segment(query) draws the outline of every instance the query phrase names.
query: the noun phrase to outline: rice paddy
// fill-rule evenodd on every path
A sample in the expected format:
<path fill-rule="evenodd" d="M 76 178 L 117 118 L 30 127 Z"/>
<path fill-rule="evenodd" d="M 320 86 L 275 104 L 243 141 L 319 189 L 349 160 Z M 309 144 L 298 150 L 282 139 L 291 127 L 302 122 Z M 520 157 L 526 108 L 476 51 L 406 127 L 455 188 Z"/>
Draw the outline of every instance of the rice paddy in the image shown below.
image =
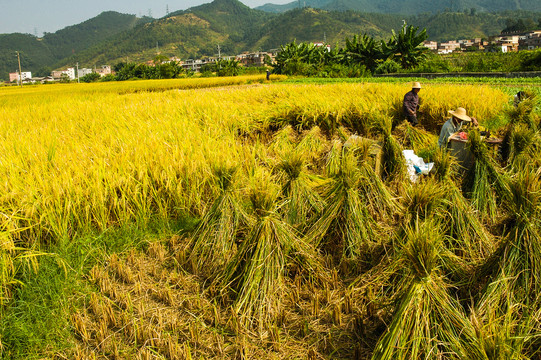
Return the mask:
<path fill-rule="evenodd" d="M 0 89 L 0 203 L 2 234 L 0 253 L 0 358 L 114 359 L 539 359 L 541 355 L 540 180 L 540 111 L 536 95 L 514 109 L 510 95 L 490 85 L 428 84 L 421 90 L 420 127 L 410 127 L 400 116 L 403 95 L 410 90 L 404 83 L 356 83 L 302 84 L 265 81 L 264 76 L 229 78 L 58 85 Z M 468 147 L 477 160 L 469 170 L 461 169 L 450 154 L 437 148 L 437 135 L 450 110 L 461 106 L 504 141 L 500 152 L 487 148 L 476 129 L 469 130 Z M 64 301 L 51 304 L 61 325 L 47 328 L 52 337 L 22 328 L 21 304 L 35 302 L 42 290 L 32 281 L 50 266 L 58 270 L 51 276 L 63 285 Z M 434 172 L 411 183 L 401 151 L 407 148 L 435 163 Z M 104 238 L 133 225 L 143 233 L 141 242 L 120 247 Z"/>

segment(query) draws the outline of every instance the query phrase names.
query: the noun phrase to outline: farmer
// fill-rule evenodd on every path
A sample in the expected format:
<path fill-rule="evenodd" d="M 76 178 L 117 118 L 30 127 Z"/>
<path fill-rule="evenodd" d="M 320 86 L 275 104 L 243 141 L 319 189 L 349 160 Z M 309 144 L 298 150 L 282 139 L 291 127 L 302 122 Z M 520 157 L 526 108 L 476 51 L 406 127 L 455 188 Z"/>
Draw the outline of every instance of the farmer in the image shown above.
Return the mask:
<path fill-rule="evenodd" d="M 419 98 L 418 94 L 421 88 L 420 82 L 413 82 L 411 91 L 405 94 L 403 101 L 403 110 L 407 120 L 412 126 L 418 125 L 417 112 L 419 108 Z"/>
<path fill-rule="evenodd" d="M 451 135 L 459 131 L 464 123 L 469 123 L 471 122 L 474 126 L 478 126 L 478 123 L 476 119 L 468 116 L 466 111 L 463 107 L 459 107 L 455 110 L 449 110 L 449 113 L 453 116 L 445 122 L 441 129 L 438 144 L 440 148 L 447 146 L 449 138 Z"/>
<path fill-rule="evenodd" d="M 514 96 L 514 106 L 517 107 L 526 97 L 526 93 L 525 95 L 524 91 L 520 91 L 515 95 Z"/>

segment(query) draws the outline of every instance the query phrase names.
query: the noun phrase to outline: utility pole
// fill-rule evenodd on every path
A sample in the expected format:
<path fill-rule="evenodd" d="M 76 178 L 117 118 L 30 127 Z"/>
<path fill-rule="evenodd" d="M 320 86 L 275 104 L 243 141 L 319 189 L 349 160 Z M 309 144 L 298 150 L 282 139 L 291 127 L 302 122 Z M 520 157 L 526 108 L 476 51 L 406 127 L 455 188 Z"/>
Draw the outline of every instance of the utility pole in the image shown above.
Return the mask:
<path fill-rule="evenodd" d="M 79 78 L 79 65 L 77 61 L 76 65 L 77 77 L 77 82 L 80 83 Z"/>
<path fill-rule="evenodd" d="M 21 68 L 20 55 L 18 50 L 17 53 L 18 62 L 19 70 L 19 81 L 20 87 L 24 86 L 22 84 L 22 72 Z"/>
<path fill-rule="evenodd" d="M 217 45 L 218 53 L 218 59 L 217 63 L 219 71 L 221 68 L 221 61 L 220 63 L 221 57 L 221 49 L 219 44 Z"/>

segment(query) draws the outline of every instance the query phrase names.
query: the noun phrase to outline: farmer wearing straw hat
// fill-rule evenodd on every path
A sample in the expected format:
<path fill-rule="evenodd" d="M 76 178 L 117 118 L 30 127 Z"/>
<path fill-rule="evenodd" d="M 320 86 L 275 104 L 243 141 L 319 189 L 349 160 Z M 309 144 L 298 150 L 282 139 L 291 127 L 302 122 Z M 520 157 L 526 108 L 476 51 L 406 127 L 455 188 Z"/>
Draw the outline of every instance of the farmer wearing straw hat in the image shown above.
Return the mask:
<path fill-rule="evenodd" d="M 405 115 L 408 122 L 413 126 L 418 125 L 417 115 L 417 111 L 419 108 L 419 98 L 418 94 L 421 88 L 420 82 L 413 82 L 411 91 L 405 94 L 403 101 L 403 111 Z"/>
<path fill-rule="evenodd" d="M 441 129 L 438 144 L 440 148 L 445 146 L 446 147 L 448 143 L 449 137 L 453 134 L 459 131 L 462 127 L 463 123 L 469 123 L 471 122 L 474 126 L 478 126 L 478 122 L 475 118 L 468 116 L 466 111 L 463 107 L 459 107 L 455 110 L 449 110 L 449 113 L 453 116 L 445 122 Z"/>

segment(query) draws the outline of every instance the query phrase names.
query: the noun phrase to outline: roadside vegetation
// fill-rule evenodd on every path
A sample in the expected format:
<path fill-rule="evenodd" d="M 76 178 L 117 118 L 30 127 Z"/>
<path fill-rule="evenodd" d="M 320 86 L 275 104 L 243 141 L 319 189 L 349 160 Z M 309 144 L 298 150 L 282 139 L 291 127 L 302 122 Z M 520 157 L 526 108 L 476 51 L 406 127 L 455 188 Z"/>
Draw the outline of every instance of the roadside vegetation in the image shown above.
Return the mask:
<path fill-rule="evenodd" d="M 540 264 L 541 245 L 539 155 L 541 117 L 536 86 L 522 86 L 528 98 L 515 109 L 511 94 L 493 85 L 423 83 L 419 128 L 402 121 L 401 104 L 410 84 L 353 82 L 300 83 L 272 74 L 270 83 L 263 75 L 230 77 L 1 88 L 0 93 L 0 148 L 1 220 L 0 357 L 8 359 L 60 358 L 95 359 L 413 359 L 537 359 L 541 347 Z M 469 145 L 479 162 L 464 173 L 449 154 L 437 149 L 437 135 L 450 110 L 462 105 L 485 126 L 504 140 L 504 152 L 493 151 L 471 129 Z M 435 173 L 411 183 L 400 151 L 407 148 L 435 163 Z"/>

